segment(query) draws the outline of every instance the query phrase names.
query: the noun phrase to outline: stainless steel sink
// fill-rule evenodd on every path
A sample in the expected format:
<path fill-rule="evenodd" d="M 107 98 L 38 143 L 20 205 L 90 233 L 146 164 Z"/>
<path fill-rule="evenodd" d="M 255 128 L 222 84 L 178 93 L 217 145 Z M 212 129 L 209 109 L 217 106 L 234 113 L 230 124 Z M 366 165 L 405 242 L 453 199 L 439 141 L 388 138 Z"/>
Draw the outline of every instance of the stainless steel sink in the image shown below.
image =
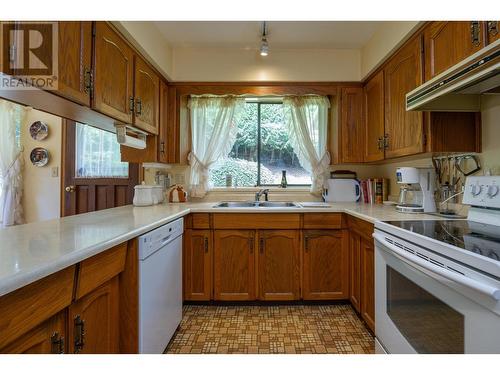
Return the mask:
<path fill-rule="evenodd" d="M 241 208 L 256 207 L 256 204 L 259 202 L 222 202 L 214 206 L 214 208 Z"/>
<path fill-rule="evenodd" d="M 257 205 L 260 207 L 264 207 L 281 208 L 296 208 L 301 207 L 292 202 L 271 202 L 267 201 L 269 202 L 261 202 Z"/>
<path fill-rule="evenodd" d="M 268 202 L 270 201 L 264 202 L 239 202 L 234 201 L 230 202 L 222 202 L 215 205 L 214 208 L 260 208 L 258 207 L 265 208 L 299 208 L 300 206 L 292 202 Z"/>

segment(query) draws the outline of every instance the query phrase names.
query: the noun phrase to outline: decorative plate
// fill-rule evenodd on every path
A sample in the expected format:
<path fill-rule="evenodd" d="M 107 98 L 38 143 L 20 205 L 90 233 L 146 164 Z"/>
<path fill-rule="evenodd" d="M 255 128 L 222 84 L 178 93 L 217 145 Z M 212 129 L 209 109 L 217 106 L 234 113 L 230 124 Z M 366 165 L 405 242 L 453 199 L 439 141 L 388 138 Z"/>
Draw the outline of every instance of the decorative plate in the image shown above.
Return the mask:
<path fill-rule="evenodd" d="M 49 159 L 49 153 L 47 149 L 39 147 L 37 147 L 32 150 L 30 154 L 30 160 L 32 164 L 38 167 L 40 167 L 44 166 L 48 163 Z"/>
<path fill-rule="evenodd" d="M 36 140 L 40 141 L 45 139 L 48 135 L 49 129 L 47 124 L 41 121 L 36 121 L 30 125 L 29 130 L 31 137 L 35 140 Z"/>

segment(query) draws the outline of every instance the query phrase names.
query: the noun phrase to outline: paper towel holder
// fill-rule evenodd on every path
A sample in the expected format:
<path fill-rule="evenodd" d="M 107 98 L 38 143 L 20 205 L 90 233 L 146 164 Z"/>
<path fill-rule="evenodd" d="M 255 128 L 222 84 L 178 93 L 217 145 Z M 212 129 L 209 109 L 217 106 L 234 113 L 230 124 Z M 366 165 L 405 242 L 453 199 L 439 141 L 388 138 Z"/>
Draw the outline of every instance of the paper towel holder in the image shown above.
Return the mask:
<path fill-rule="evenodd" d="M 121 145 L 138 149 L 146 149 L 146 138 L 148 133 L 141 130 L 128 124 L 115 124 L 116 134 L 117 138 L 117 142 Z M 134 136 L 127 135 L 127 132 L 133 134 Z"/>

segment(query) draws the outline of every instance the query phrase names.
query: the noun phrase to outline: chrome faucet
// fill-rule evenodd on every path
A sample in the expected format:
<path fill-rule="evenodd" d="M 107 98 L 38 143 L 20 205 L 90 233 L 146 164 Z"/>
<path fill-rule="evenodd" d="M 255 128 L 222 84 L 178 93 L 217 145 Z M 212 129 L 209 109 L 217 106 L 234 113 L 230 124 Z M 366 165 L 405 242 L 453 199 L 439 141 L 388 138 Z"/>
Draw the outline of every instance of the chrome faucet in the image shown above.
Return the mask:
<path fill-rule="evenodd" d="M 265 201 L 269 201 L 268 200 L 269 189 L 261 189 L 260 191 L 255 194 L 255 201 L 260 201 L 260 198 L 263 194 L 265 197 Z"/>

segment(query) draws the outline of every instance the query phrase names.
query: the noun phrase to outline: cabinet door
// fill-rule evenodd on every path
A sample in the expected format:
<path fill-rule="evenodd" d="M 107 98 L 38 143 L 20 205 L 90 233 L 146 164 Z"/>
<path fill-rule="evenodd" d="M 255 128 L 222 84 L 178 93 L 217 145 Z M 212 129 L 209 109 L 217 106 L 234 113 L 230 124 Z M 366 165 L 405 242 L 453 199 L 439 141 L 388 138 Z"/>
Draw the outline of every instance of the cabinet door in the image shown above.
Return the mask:
<path fill-rule="evenodd" d="M 125 123 L 131 124 L 133 117 L 133 51 L 119 35 L 105 22 L 96 22 L 94 68 L 94 88 L 93 107 L 99 111 Z"/>
<path fill-rule="evenodd" d="M 258 277 L 259 291 L 259 299 L 264 300 L 298 300 L 300 297 L 300 267 L 299 254 L 300 242 L 298 230 L 269 230 L 265 231 L 259 231 Z"/>
<path fill-rule="evenodd" d="M 416 87 L 422 83 L 421 43 L 420 38 L 416 37 L 411 41 L 391 58 L 384 71 L 385 81 L 385 129 L 388 143 L 385 153 L 386 158 L 390 158 L 415 154 L 423 152 L 424 145 L 423 128 L 423 113 L 413 111 L 407 112 L 405 104 L 405 95 Z"/>
<path fill-rule="evenodd" d="M 6 347 L 0 350 L 0 353 L 7 354 L 63 354 L 66 350 L 66 311 L 63 311 L 54 316 L 20 337 Z"/>
<path fill-rule="evenodd" d="M 119 352 L 119 292 L 118 275 L 93 291 L 73 303 L 69 308 L 69 329 L 68 336 L 70 353 L 99 354 L 110 354 Z"/>
<path fill-rule="evenodd" d="M 436 21 L 429 24 L 424 31 L 425 65 L 425 77 L 426 81 L 431 79 L 457 63 L 481 49 L 485 44 L 483 28 L 482 22 L 474 21 Z"/>
<path fill-rule="evenodd" d="M 500 39 L 500 21 L 487 21 L 486 25 L 487 31 L 487 43 L 490 44 L 494 42 L 499 39 Z"/>
<path fill-rule="evenodd" d="M 58 25 L 58 88 L 57 93 L 69 99 L 84 105 L 90 106 L 91 88 L 91 62 L 92 40 L 92 22 L 88 21 L 61 21 Z"/>
<path fill-rule="evenodd" d="M 375 293 L 374 266 L 375 268 L 374 259 L 374 246 L 373 242 L 363 238 L 361 238 L 361 316 L 367 324 L 370 329 L 374 332 L 375 328 Z"/>
<path fill-rule="evenodd" d="M 160 81 L 159 76 L 137 55 L 135 56 L 134 75 L 134 80 L 135 112 L 134 125 L 152 134 L 158 134 L 159 122 L 159 109 Z"/>
<path fill-rule="evenodd" d="M 183 258 L 184 270 L 184 299 L 190 301 L 207 301 L 211 300 L 212 282 L 212 238 L 210 230 L 193 230 L 189 229 L 185 231 L 184 242 L 184 254 Z"/>
<path fill-rule="evenodd" d="M 255 257 L 254 252 L 256 239 L 254 230 L 216 230 L 214 233 L 214 299 L 222 301 L 254 300 L 256 295 L 255 276 Z"/>
<path fill-rule="evenodd" d="M 348 239 L 347 232 L 343 230 L 309 230 L 304 232 L 303 279 L 303 298 L 306 300 L 324 300 L 345 299 L 349 299 L 349 286 Z"/>
<path fill-rule="evenodd" d="M 382 70 L 367 82 L 364 88 L 365 110 L 365 146 L 364 161 L 369 162 L 383 160 L 384 156 L 383 140 L 384 134 L 384 78 L 383 71 Z"/>
<path fill-rule="evenodd" d="M 364 132 L 363 99 L 363 88 L 353 87 L 351 88 L 343 88 L 341 91 L 341 102 L 340 133 L 341 163 L 350 163 L 363 162 Z"/>
<path fill-rule="evenodd" d="M 350 280 L 350 300 L 352 305 L 357 312 L 360 313 L 361 305 L 361 269 L 360 271 L 361 263 L 361 253 L 360 255 L 361 247 L 361 237 L 354 232 L 350 232 L 349 237 L 349 246 Z"/>

